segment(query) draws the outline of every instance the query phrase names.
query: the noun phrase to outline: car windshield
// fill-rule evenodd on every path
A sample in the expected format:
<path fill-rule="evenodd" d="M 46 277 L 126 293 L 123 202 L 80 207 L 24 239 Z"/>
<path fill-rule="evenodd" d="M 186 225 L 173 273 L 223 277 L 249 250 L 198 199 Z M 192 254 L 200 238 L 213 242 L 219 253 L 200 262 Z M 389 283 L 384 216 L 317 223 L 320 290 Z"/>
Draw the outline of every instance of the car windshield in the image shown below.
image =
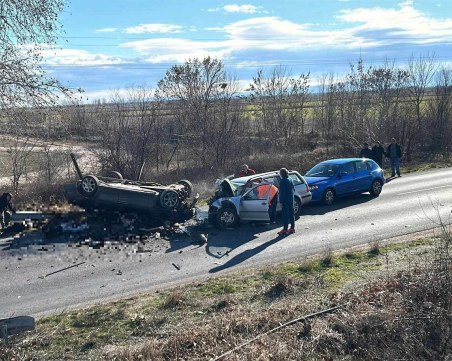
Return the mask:
<path fill-rule="evenodd" d="M 244 186 L 245 185 L 244 183 L 240 183 L 232 181 L 230 183 L 232 187 L 232 190 L 234 194 L 234 196 L 237 196 L 241 194 Z"/>
<path fill-rule="evenodd" d="M 324 163 L 320 163 L 315 166 L 309 171 L 306 174 L 306 176 L 313 177 L 332 177 L 336 172 L 339 167 L 339 165 L 335 164 Z"/>

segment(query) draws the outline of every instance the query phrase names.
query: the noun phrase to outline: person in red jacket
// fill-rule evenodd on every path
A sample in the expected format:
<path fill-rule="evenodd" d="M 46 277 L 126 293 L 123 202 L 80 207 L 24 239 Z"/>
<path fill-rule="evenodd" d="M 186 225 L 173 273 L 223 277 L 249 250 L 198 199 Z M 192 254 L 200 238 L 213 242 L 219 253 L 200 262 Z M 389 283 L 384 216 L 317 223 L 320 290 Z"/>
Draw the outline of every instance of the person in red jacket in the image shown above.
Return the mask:
<path fill-rule="evenodd" d="M 243 164 L 239 173 L 239 176 L 242 177 L 256 174 L 255 170 L 251 169 L 247 164 Z"/>

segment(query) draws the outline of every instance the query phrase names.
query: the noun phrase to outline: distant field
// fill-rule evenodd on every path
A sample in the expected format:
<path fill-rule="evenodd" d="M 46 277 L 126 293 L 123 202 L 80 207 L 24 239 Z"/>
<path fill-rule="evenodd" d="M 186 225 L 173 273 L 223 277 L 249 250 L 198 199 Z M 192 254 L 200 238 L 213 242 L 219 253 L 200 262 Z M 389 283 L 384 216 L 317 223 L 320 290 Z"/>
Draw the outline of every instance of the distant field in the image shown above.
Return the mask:
<path fill-rule="evenodd" d="M 29 154 L 26 160 L 26 173 L 31 173 L 43 170 L 43 166 L 46 161 L 46 155 L 44 151 L 36 150 Z M 11 155 L 4 150 L 0 150 L 0 177 L 7 177 L 11 176 L 12 162 Z M 51 159 L 53 167 L 65 165 L 67 160 L 67 154 L 64 152 L 60 152 L 56 151 L 51 153 Z"/>

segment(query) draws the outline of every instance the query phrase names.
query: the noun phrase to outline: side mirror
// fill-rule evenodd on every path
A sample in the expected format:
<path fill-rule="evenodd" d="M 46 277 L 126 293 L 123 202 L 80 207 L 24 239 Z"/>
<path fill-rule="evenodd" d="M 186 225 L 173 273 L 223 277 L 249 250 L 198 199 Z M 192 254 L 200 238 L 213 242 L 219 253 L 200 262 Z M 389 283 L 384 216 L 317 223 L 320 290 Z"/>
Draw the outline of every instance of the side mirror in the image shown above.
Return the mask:
<path fill-rule="evenodd" d="M 338 177 L 339 179 L 343 177 L 347 176 L 348 173 L 346 172 L 340 172 L 338 175 Z"/>

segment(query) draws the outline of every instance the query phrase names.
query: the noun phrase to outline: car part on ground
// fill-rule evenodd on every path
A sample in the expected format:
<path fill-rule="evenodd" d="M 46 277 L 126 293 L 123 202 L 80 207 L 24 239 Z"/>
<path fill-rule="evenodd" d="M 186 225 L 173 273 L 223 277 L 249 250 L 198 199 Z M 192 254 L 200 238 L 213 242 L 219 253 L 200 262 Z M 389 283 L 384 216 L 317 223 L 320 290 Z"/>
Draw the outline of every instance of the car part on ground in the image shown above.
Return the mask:
<path fill-rule="evenodd" d="M 258 221 L 269 222 L 270 218 L 269 207 L 271 203 L 273 195 L 270 190 L 272 185 L 279 186 L 280 176 L 278 171 L 273 171 L 249 176 L 231 179 L 227 178 L 222 181 L 216 180 L 216 186 L 217 190 L 214 196 L 209 201 L 209 209 L 208 218 L 210 223 L 218 225 L 221 228 L 228 228 L 233 227 L 241 222 L 248 221 Z M 301 206 L 307 204 L 311 199 L 311 194 L 306 180 L 298 172 L 291 170 L 288 175 L 292 180 L 296 189 L 294 200 L 294 213 L 297 218 L 301 213 Z M 276 211 L 278 214 L 282 208 L 278 202 Z"/>
<path fill-rule="evenodd" d="M 365 158 L 339 158 L 320 162 L 305 174 L 305 178 L 309 184 L 311 190 L 313 202 L 320 202 L 326 205 L 330 206 L 340 197 L 368 192 L 375 197 L 380 195 L 385 182 L 384 171 L 373 160 Z"/>

